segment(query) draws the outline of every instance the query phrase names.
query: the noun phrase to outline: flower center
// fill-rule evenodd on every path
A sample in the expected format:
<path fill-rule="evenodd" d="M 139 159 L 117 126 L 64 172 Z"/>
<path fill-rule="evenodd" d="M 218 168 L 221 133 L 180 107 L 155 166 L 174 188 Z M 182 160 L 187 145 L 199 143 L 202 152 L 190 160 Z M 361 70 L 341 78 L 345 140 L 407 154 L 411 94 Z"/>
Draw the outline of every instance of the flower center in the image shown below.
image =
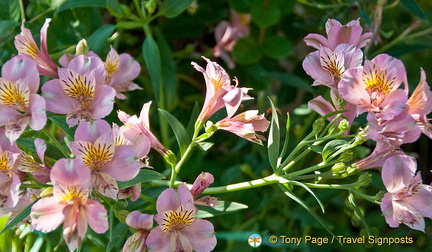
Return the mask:
<path fill-rule="evenodd" d="M 111 80 L 113 73 L 119 69 L 120 61 L 119 57 L 113 57 L 105 62 L 105 66 L 107 74 L 106 75 L 106 83 L 109 84 Z"/>
<path fill-rule="evenodd" d="M 6 80 L 2 80 L 0 83 L 0 103 L 5 106 L 14 108 L 19 111 L 22 112 L 26 112 L 26 108 L 28 107 L 29 99 L 28 101 L 29 91 L 28 89 L 24 90 L 21 85 L 21 87 L 12 82 Z"/>
<path fill-rule="evenodd" d="M 343 73 L 344 73 L 344 67 L 341 61 L 338 61 L 338 60 L 335 54 L 329 54 L 327 55 L 322 55 L 320 56 L 322 68 L 336 78 L 341 78 Z"/>
<path fill-rule="evenodd" d="M 105 164 L 112 160 L 114 153 L 113 149 L 111 144 L 106 144 L 97 143 L 94 145 L 90 143 L 86 143 L 85 145 L 81 144 L 80 144 L 83 149 L 79 151 L 85 155 L 82 158 L 83 162 L 92 170 L 98 170 Z"/>
<path fill-rule="evenodd" d="M 4 154 L 0 156 L 0 171 L 9 171 L 11 167 L 10 166 L 8 157 L 7 153 L 2 153 Z"/>
<path fill-rule="evenodd" d="M 94 81 L 92 81 L 86 76 L 71 72 L 69 72 L 69 76 L 65 79 L 61 79 L 61 81 L 64 85 L 64 90 L 67 95 L 75 99 L 81 103 L 89 103 L 93 99 L 95 91 L 95 85 Z"/>
<path fill-rule="evenodd" d="M 195 218 L 195 211 L 194 209 L 188 210 L 183 209 L 183 206 L 179 206 L 181 207 L 175 211 L 170 210 L 165 212 L 164 214 L 165 218 L 163 219 L 164 221 L 161 225 L 162 230 L 165 232 L 169 232 L 175 230 L 180 230 L 191 225 L 193 222 Z"/>
<path fill-rule="evenodd" d="M 78 203 L 85 204 L 85 203 L 87 199 L 87 193 L 86 191 L 82 191 L 76 186 L 68 186 L 65 192 L 63 192 L 63 196 L 61 199 L 69 204 L 76 203 Z"/>

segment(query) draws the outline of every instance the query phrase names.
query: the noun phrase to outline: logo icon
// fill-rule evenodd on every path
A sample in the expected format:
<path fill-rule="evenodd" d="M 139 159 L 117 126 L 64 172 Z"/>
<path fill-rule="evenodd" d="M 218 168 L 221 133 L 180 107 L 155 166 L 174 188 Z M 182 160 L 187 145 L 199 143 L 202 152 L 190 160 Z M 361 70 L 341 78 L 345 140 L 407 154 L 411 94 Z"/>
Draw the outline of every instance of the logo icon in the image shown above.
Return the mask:
<path fill-rule="evenodd" d="M 258 234 L 254 233 L 255 234 L 251 234 L 248 239 L 248 242 L 251 247 L 259 247 L 261 245 L 262 241 L 262 237 Z"/>

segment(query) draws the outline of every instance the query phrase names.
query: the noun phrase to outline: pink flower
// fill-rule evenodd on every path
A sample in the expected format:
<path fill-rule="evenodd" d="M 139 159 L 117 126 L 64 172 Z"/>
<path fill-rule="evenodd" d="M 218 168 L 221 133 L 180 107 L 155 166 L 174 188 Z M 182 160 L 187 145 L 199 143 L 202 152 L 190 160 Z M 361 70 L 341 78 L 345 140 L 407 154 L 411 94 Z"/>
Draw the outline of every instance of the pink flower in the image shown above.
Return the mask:
<path fill-rule="evenodd" d="M 139 63 L 135 60 L 128 54 L 118 54 L 111 46 L 111 49 L 107 56 L 105 63 L 106 73 L 107 71 L 106 80 L 106 84 L 112 87 L 116 90 L 116 98 L 121 99 L 126 99 L 126 95 L 122 93 L 125 92 L 139 89 L 143 89 L 131 81 L 139 75 L 141 68 Z"/>
<path fill-rule="evenodd" d="M 23 21 L 21 28 L 21 33 L 15 37 L 15 46 L 18 51 L 19 55 L 26 55 L 34 60 L 41 75 L 45 75 L 50 77 L 57 78 L 57 66 L 54 62 L 50 57 L 48 53 L 47 44 L 47 30 L 49 26 L 51 19 L 47 18 L 40 32 L 40 51 L 29 29 L 25 28 Z"/>
<path fill-rule="evenodd" d="M 332 19 L 328 19 L 325 26 L 327 35 L 327 38 L 319 34 L 310 34 L 305 37 L 305 41 L 307 45 L 315 48 L 319 50 L 322 47 L 327 47 L 333 50 L 340 44 L 347 43 L 355 46 L 361 48 L 367 45 L 371 41 L 373 34 L 369 32 L 362 34 L 363 29 L 360 25 L 359 19 L 354 20 L 345 25 L 341 25 L 339 21 Z"/>
<path fill-rule="evenodd" d="M 422 184 L 420 173 L 416 173 L 416 163 L 413 158 L 405 155 L 399 155 L 387 159 L 383 165 L 382 174 L 382 178 L 385 186 L 388 192 L 384 196 L 381 203 L 381 209 L 389 226 L 394 228 L 399 226 L 400 222 L 414 229 L 424 231 L 425 227 L 424 217 L 432 218 L 432 211 L 430 206 L 432 205 L 432 186 Z"/>
<path fill-rule="evenodd" d="M 69 249 L 72 251 L 81 246 L 81 242 L 87 231 L 87 225 L 90 225 L 93 231 L 100 234 L 106 232 L 108 228 L 107 212 L 103 205 L 97 201 L 88 198 L 92 187 L 90 171 L 79 159 L 60 159 L 54 165 L 51 172 L 51 180 L 53 184 L 53 196 L 41 199 L 31 207 L 31 224 L 37 230 L 43 232 L 50 232 L 54 230 L 63 222 L 63 235 Z"/>
<path fill-rule="evenodd" d="M 141 193 L 141 185 L 139 184 L 137 184 L 132 186 L 119 190 L 117 199 L 127 199 L 130 195 L 131 197 L 131 201 L 135 201 L 140 197 Z"/>
<path fill-rule="evenodd" d="M 119 188 L 116 181 L 127 181 L 135 177 L 138 173 L 141 166 L 136 155 L 135 149 L 130 145 L 116 145 L 114 136 L 110 126 L 105 120 L 98 120 L 93 122 L 83 122 L 77 127 L 74 139 L 76 140 L 69 145 L 77 158 L 81 160 L 90 170 L 95 188 L 103 195 L 116 199 Z"/>
<path fill-rule="evenodd" d="M 405 154 L 399 149 L 397 149 L 393 146 L 387 143 L 381 142 L 377 142 L 377 143 L 373 152 L 362 160 L 360 160 L 353 164 L 353 168 L 354 167 L 360 170 L 379 167 L 383 166 L 385 160 L 390 157 L 397 155 Z"/>
<path fill-rule="evenodd" d="M 380 54 L 370 61 L 366 60 L 363 67 L 354 68 L 347 70 L 339 83 L 339 92 L 345 100 L 353 104 L 357 105 L 357 115 L 367 111 L 376 113 L 378 117 L 385 120 L 389 120 L 398 115 L 403 110 L 407 108 L 406 104 L 407 100 L 406 72 L 403 63 L 399 60 L 392 57 L 386 54 Z M 398 89 L 402 82 L 405 82 L 406 90 Z"/>
<path fill-rule="evenodd" d="M 28 125 L 35 130 L 40 130 L 45 126 L 46 122 L 45 100 L 40 95 L 36 94 L 39 88 L 39 74 L 35 64 L 32 60 L 27 57 L 21 56 L 17 56 L 6 62 L 2 69 L 2 78 L 0 78 L 0 115 L 0 126 L 6 126 L 6 135 L 12 143 L 17 140 Z"/>
<path fill-rule="evenodd" d="M 66 68 L 60 68 L 58 71 L 59 75 L 59 79 L 51 80 L 45 83 L 42 88 L 47 104 L 47 110 L 56 113 L 67 115 L 67 124 L 71 127 L 83 121 L 100 119 L 106 116 L 112 111 L 116 92 L 113 88 L 105 84 L 106 73 L 104 64 L 99 57 L 79 55 L 72 59 Z"/>
<path fill-rule="evenodd" d="M 122 249 L 122 252 L 138 252 L 145 251 L 147 247 L 146 246 L 146 241 L 147 237 L 150 232 L 149 230 L 153 227 L 153 215 L 143 214 L 138 211 L 132 211 L 126 218 L 126 224 L 131 227 L 138 230 L 134 234 L 127 239 Z"/>
<path fill-rule="evenodd" d="M 326 47 L 320 47 L 319 50 L 308 54 L 303 62 L 303 67 L 307 74 L 315 80 L 312 86 L 324 85 L 336 90 L 337 90 L 339 82 L 346 70 L 361 66 L 363 55 L 361 50 L 353 45 L 347 44 L 340 44 L 333 50 Z"/>
<path fill-rule="evenodd" d="M 248 110 L 237 115 L 231 118 L 227 117 L 216 123 L 215 126 L 219 129 L 225 130 L 233 133 L 245 139 L 258 144 L 262 144 L 262 140 L 266 140 L 264 137 L 256 133 L 257 131 L 264 132 L 268 129 L 269 123 L 265 117 L 264 114 L 258 115 L 258 110 Z"/>
<path fill-rule="evenodd" d="M 172 152 L 164 147 L 154 135 L 150 130 L 149 113 L 150 107 L 152 103 L 151 101 L 144 104 L 138 118 L 136 115 L 131 116 L 122 111 L 118 110 L 118 117 L 124 124 L 123 135 L 124 133 L 125 138 L 132 142 L 137 148 L 142 149 L 148 149 L 150 142 L 152 148 L 159 152 L 164 157 L 168 155 L 172 154 Z"/>
<path fill-rule="evenodd" d="M 213 225 L 209 221 L 195 218 L 196 209 L 193 203 L 193 197 L 185 183 L 179 186 L 177 191 L 171 188 L 167 189 L 161 193 L 157 200 L 156 205 L 158 214 L 154 217 L 159 225 L 151 231 L 147 238 L 146 244 L 150 252 L 160 251 L 162 252 L 171 251 L 181 251 L 190 252 L 193 250 L 200 252 L 212 251 L 216 245 L 216 239 Z"/>
<path fill-rule="evenodd" d="M 207 58 L 203 57 L 207 62 L 207 66 L 205 70 L 193 61 L 192 64 L 196 70 L 203 73 L 206 83 L 206 95 L 204 104 L 198 118 L 201 122 L 205 122 L 216 112 L 226 106 L 228 117 L 232 117 L 240 105 L 243 101 L 252 99 L 247 93 L 250 88 L 238 88 L 236 78 L 236 85 L 232 86 L 229 76 L 223 68 L 216 63 L 211 61 Z"/>
<path fill-rule="evenodd" d="M 39 159 L 42 163 L 37 162 L 34 158 L 25 152 L 21 151 L 21 161 L 19 165 L 18 170 L 23 171 L 21 172 L 31 173 L 36 180 L 41 183 L 46 183 L 50 181 L 50 167 L 45 164 L 44 160 L 45 152 L 47 147 L 45 141 L 39 138 L 34 140 L 34 144 Z"/>
<path fill-rule="evenodd" d="M 338 110 L 347 110 L 347 112 L 343 112 L 342 115 L 346 118 L 349 123 L 350 126 L 354 120 L 356 116 L 356 107 L 355 105 L 348 102 L 345 102 L 344 107 L 340 107 L 339 103 L 337 101 L 336 105 L 337 104 L 336 108 L 328 101 L 323 98 L 322 96 L 319 96 L 315 98 L 308 102 L 308 107 L 316 112 L 322 116 L 324 116 L 330 113 L 334 112 Z M 332 116 L 326 119 L 330 120 L 329 121 L 333 120 L 335 116 Z M 341 117 L 336 123 L 339 123 L 342 119 Z"/>
<path fill-rule="evenodd" d="M 231 69 L 235 67 L 235 64 L 228 53 L 232 51 L 235 45 L 240 38 L 248 36 L 250 32 L 249 24 L 251 20 L 250 14 L 240 14 L 235 11 L 231 9 L 231 23 L 224 21 L 220 22 L 215 29 L 215 35 L 216 45 L 214 49 L 213 55 L 216 57 L 220 57 L 227 63 L 229 68 Z"/>
<path fill-rule="evenodd" d="M 214 178 L 212 174 L 207 172 L 202 172 L 196 179 L 194 182 L 190 191 L 194 199 L 195 199 L 194 204 L 200 205 L 204 205 L 214 207 L 220 204 L 217 198 L 209 196 L 208 195 L 197 199 L 198 196 L 214 182 Z"/>

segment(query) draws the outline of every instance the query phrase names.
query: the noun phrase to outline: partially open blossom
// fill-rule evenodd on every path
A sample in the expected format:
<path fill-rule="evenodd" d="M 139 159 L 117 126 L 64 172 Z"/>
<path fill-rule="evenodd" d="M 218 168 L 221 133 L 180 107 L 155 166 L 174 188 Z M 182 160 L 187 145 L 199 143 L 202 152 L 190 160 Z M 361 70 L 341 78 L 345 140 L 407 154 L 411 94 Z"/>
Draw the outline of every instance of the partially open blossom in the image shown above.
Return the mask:
<path fill-rule="evenodd" d="M 18 202 L 19 198 L 19 190 L 21 183 L 20 179 L 19 179 L 17 167 L 18 167 L 20 160 L 20 151 L 15 142 L 11 144 L 6 137 L 4 129 L 0 128 L 0 208 L 6 207 L 7 208 L 12 208 L 16 206 Z"/>
<path fill-rule="evenodd" d="M 237 115 L 231 118 L 227 117 L 216 123 L 215 126 L 219 129 L 225 130 L 233 133 L 245 139 L 258 144 L 262 144 L 262 140 L 266 140 L 263 136 L 256 133 L 257 131 L 264 132 L 268 129 L 269 123 L 265 117 L 264 114 L 258 115 L 258 110 L 248 110 Z"/>
<path fill-rule="evenodd" d="M 333 50 L 326 47 L 322 47 L 317 51 L 311 53 L 306 56 L 303 62 L 303 67 L 307 74 L 314 79 L 313 86 L 324 85 L 336 90 L 337 90 L 339 82 L 346 70 L 361 66 L 363 55 L 361 50 L 353 45 L 347 44 L 340 44 Z"/>
<path fill-rule="evenodd" d="M 32 60 L 27 57 L 17 56 L 5 63 L 2 69 L 2 76 L 0 79 L 0 126 L 5 126 L 6 130 L 5 134 L 12 143 L 17 140 L 28 125 L 35 130 L 40 130 L 45 126 L 47 118 L 46 119 L 45 101 L 40 95 L 36 94 L 39 88 L 39 74 L 35 64 Z"/>
<path fill-rule="evenodd" d="M 138 211 L 134 211 L 129 213 L 126 219 L 126 224 L 131 227 L 138 230 L 134 234 L 127 239 L 122 249 L 122 252 L 141 252 L 146 250 L 146 240 L 151 228 L 153 227 L 153 215 L 143 214 Z"/>
<path fill-rule="evenodd" d="M 193 61 L 192 64 L 197 71 L 203 73 L 206 84 L 206 93 L 204 105 L 198 117 L 201 122 L 205 122 L 216 112 L 224 107 L 226 108 L 228 117 L 232 117 L 235 113 L 243 101 L 253 99 L 247 93 L 250 88 L 241 88 L 237 87 L 237 80 L 235 80 L 236 84 L 235 86 L 231 85 L 231 81 L 230 78 L 224 69 L 216 63 L 211 61 L 203 56 L 203 58 L 208 62 L 205 70 Z"/>
<path fill-rule="evenodd" d="M 308 102 L 308 107 L 316 112 L 322 116 L 324 116 L 330 113 L 334 112 L 338 110 L 346 110 L 348 111 L 342 113 L 342 114 L 346 119 L 350 125 L 351 125 L 354 120 L 356 116 L 356 106 L 353 104 L 346 102 L 345 103 L 344 107 L 340 108 L 342 107 L 335 108 L 329 101 L 325 100 L 322 96 L 319 96 L 315 98 Z M 330 121 L 333 120 L 335 116 L 333 116 L 326 118 Z M 340 119 L 335 122 L 338 123 L 344 118 L 340 118 Z"/>
<path fill-rule="evenodd" d="M 200 205 L 204 205 L 214 207 L 220 204 L 217 198 L 207 195 L 198 199 L 197 200 L 198 196 L 214 182 L 214 178 L 212 174 L 207 172 L 202 172 L 196 179 L 193 184 L 191 190 L 190 190 L 193 197 L 195 199 L 194 204 Z"/>
<path fill-rule="evenodd" d="M 403 151 L 399 149 L 395 148 L 395 146 L 389 144 L 384 142 L 377 142 L 377 143 L 374 150 L 366 157 L 354 163 L 353 166 L 354 167 L 360 170 L 368 169 L 372 168 L 381 167 L 383 166 L 385 160 L 390 157 L 403 154 Z"/>
<path fill-rule="evenodd" d="M 338 45 L 344 43 L 351 44 L 359 48 L 361 48 L 365 46 L 371 41 L 373 34 L 369 32 L 362 34 L 363 29 L 360 25 L 359 19 L 353 20 L 347 24 L 343 25 L 338 21 L 334 19 L 328 19 L 325 26 L 327 35 L 327 38 L 319 34 L 310 34 L 305 37 L 305 41 L 307 45 L 315 48 L 319 50 L 322 47 L 327 47 L 334 50 Z"/>
<path fill-rule="evenodd" d="M 413 229 L 424 231 L 425 227 L 424 217 L 432 218 L 432 187 L 428 185 L 422 184 L 420 173 L 416 173 L 416 164 L 412 157 L 403 155 L 387 158 L 383 166 L 382 173 L 382 178 L 385 186 L 388 192 L 384 196 L 381 203 L 381 209 L 388 225 L 393 228 L 398 227 L 401 222 Z"/>
<path fill-rule="evenodd" d="M 111 46 L 111 49 L 107 56 L 105 63 L 105 67 L 107 72 L 106 79 L 106 84 L 112 87 L 116 90 L 116 98 L 121 99 L 126 99 L 126 95 L 123 92 L 141 89 L 143 89 L 131 81 L 139 75 L 141 69 L 140 64 L 129 55 L 124 53 L 119 55 Z"/>
<path fill-rule="evenodd" d="M 158 214 L 154 217 L 159 226 L 153 229 L 148 236 L 146 243 L 147 247 L 150 252 L 182 251 L 189 252 L 193 251 L 201 252 L 212 251 L 216 245 L 216 239 L 213 225 L 209 221 L 195 218 L 196 211 L 192 194 L 187 187 L 185 183 L 179 186 L 177 191 L 171 188 L 164 190 L 158 198 L 156 203 L 156 207 Z"/>
<path fill-rule="evenodd" d="M 93 122 L 82 122 L 77 128 L 75 134 L 75 141 L 70 144 L 71 149 L 77 158 L 81 160 L 91 170 L 92 180 L 96 189 L 103 195 L 116 199 L 119 188 L 116 181 L 126 181 L 135 177 L 138 173 L 141 167 L 134 148 L 130 145 L 116 145 L 114 136 L 110 126 L 105 120 L 98 120 Z"/>
<path fill-rule="evenodd" d="M 140 197 L 141 193 L 141 185 L 139 184 L 138 184 L 122 189 L 120 189 L 118 193 L 118 199 L 127 199 L 130 195 L 131 197 L 131 201 L 135 201 Z"/>
<path fill-rule="evenodd" d="M 45 141 L 39 138 L 34 140 L 35 148 L 40 162 L 36 161 L 33 157 L 26 153 L 21 150 L 21 161 L 17 169 L 23 172 L 30 173 L 36 180 L 41 183 L 46 183 L 50 181 L 50 167 L 45 164 L 44 160 L 45 152 L 47 147 Z"/>
<path fill-rule="evenodd" d="M 67 124 L 71 127 L 83 121 L 90 120 L 100 119 L 106 116 L 112 111 L 116 92 L 113 88 L 105 84 L 106 73 L 104 64 L 99 57 L 93 56 L 78 55 L 70 61 L 67 67 L 58 69 L 59 79 L 51 80 L 45 83 L 42 87 L 43 94 L 46 100 L 47 110 L 56 113 L 67 115 Z"/>
<path fill-rule="evenodd" d="M 63 235 L 70 251 L 72 251 L 79 247 L 86 233 L 88 224 L 95 233 L 105 233 L 108 229 L 107 212 L 103 205 L 97 201 L 88 198 L 92 187 L 90 171 L 80 159 L 60 159 L 54 165 L 51 171 L 51 180 L 53 184 L 53 196 L 41 199 L 31 207 L 31 223 L 34 228 L 42 232 L 50 232 L 54 230 L 63 222 Z"/>
<path fill-rule="evenodd" d="M 136 115 L 131 116 L 122 111 L 118 110 L 118 116 L 120 120 L 124 123 L 124 128 L 123 133 L 126 139 L 127 139 L 136 145 L 148 145 L 149 142 L 152 148 L 159 152 L 163 156 L 171 155 L 172 153 L 170 150 L 166 149 L 154 135 L 150 130 L 149 113 L 150 107 L 152 103 L 151 101 L 144 104 L 138 118 Z"/>
<path fill-rule="evenodd" d="M 215 34 L 216 46 L 215 44 L 213 55 L 216 57 L 221 57 L 227 64 L 230 69 L 235 68 L 235 63 L 231 58 L 229 54 L 233 49 L 235 45 L 240 38 L 248 36 L 250 32 L 249 24 L 251 20 L 250 14 L 241 14 L 231 9 L 231 23 L 225 20 L 219 23 L 216 27 L 214 32 Z"/>
<path fill-rule="evenodd" d="M 389 120 L 398 115 L 403 110 L 407 108 L 406 104 L 407 100 L 407 84 L 405 67 L 401 61 L 386 54 L 380 54 L 370 61 L 366 60 L 363 67 L 353 68 L 346 71 L 342 79 L 339 83 L 339 92 L 345 100 L 353 104 L 357 105 L 357 113 L 360 114 L 366 111 L 376 113 L 378 117 L 385 120 Z M 397 88 L 404 82 L 405 84 L 405 90 Z"/>
<path fill-rule="evenodd" d="M 20 55 L 26 55 L 34 60 L 41 75 L 45 75 L 50 77 L 57 78 L 57 66 L 54 62 L 50 57 L 48 53 L 47 44 L 47 30 L 49 26 L 51 19 L 47 18 L 40 32 L 40 50 L 38 47 L 29 29 L 25 28 L 23 21 L 21 28 L 21 33 L 15 37 L 15 46 L 17 50 Z"/>

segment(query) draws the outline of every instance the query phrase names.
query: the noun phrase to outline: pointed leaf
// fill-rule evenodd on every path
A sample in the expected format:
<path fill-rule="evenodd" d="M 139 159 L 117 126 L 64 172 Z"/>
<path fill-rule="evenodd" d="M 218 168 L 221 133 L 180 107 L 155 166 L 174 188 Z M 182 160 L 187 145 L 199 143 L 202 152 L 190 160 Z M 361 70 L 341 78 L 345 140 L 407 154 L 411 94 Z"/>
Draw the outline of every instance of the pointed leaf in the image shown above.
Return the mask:
<path fill-rule="evenodd" d="M 425 20 L 426 19 L 425 14 L 421 8 L 418 4 L 416 0 L 401 0 L 401 3 L 414 15 L 418 17 L 423 20 Z"/>
<path fill-rule="evenodd" d="M 25 208 L 12 220 L 6 225 L 0 233 L 0 235 L 12 228 L 20 222 L 30 215 L 31 211 L 31 207 L 39 200 L 37 199 L 31 203 Z"/>
<path fill-rule="evenodd" d="M 70 128 L 66 122 L 66 117 L 61 115 L 56 115 L 54 116 L 48 116 L 48 119 L 53 123 L 59 127 L 72 139 L 74 138 L 75 131 L 77 126 Z"/>
<path fill-rule="evenodd" d="M 165 176 L 155 171 L 144 168 L 142 168 L 136 177 L 128 181 L 117 181 L 119 189 L 123 189 L 140 183 L 147 182 L 155 180 L 158 180 L 165 179 Z"/>
<path fill-rule="evenodd" d="M 224 201 L 219 201 L 219 205 L 215 207 L 204 206 L 200 205 L 195 205 L 198 209 L 198 211 L 195 217 L 198 218 L 208 218 L 232 212 L 237 211 L 248 208 L 248 206 L 240 203 Z"/>
<path fill-rule="evenodd" d="M 371 235 L 370 229 L 368 224 L 363 214 L 357 205 L 355 201 L 354 195 L 350 192 L 348 199 L 350 203 L 354 209 L 354 210 L 360 218 L 360 219 L 364 226 L 368 235 Z"/>
<path fill-rule="evenodd" d="M 91 50 L 97 54 L 100 53 L 104 46 L 107 45 L 107 41 L 109 37 L 111 37 L 115 30 L 115 25 L 104 25 L 99 28 L 88 38 L 88 42 L 90 50 Z"/>
<path fill-rule="evenodd" d="M 159 104 L 161 96 L 161 74 L 162 76 L 161 63 L 160 54 L 158 46 L 155 41 L 151 36 L 147 36 L 143 44 L 143 48 L 142 49 L 144 58 L 150 77 L 152 83 L 153 89 L 157 103 Z"/>
<path fill-rule="evenodd" d="M 279 156 L 280 138 L 280 130 L 278 116 L 276 109 L 273 104 L 273 102 L 269 99 L 271 104 L 272 112 L 271 124 L 267 143 L 269 161 L 274 171 L 277 170 Z"/>
<path fill-rule="evenodd" d="M 200 112 L 199 107 L 199 106 L 198 102 L 195 102 L 194 106 L 190 115 L 190 118 L 187 127 L 187 131 L 188 135 L 192 136 L 194 133 L 194 131 L 195 123 L 197 119 Z"/>
<path fill-rule="evenodd" d="M 169 18 L 172 18 L 178 15 L 186 9 L 193 1 L 194 0 L 164 0 L 159 11 L 158 15 L 163 15 Z"/>
<path fill-rule="evenodd" d="M 65 10 L 82 7 L 98 7 L 105 8 L 106 6 L 106 0 L 94 0 L 90 1 L 86 0 L 67 0 L 69 1 L 65 1 L 55 12 L 55 14 L 56 14 Z"/>
<path fill-rule="evenodd" d="M 186 129 L 184 127 L 177 119 L 177 118 L 172 115 L 168 112 L 162 109 L 158 109 L 162 116 L 167 120 L 171 127 L 173 131 L 180 149 L 181 154 L 183 155 L 188 146 L 189 143 L 191 138 L 187 133 Z"/>
<path fill-rule="evenodd" d="M 317 201 L 320 206 L 323 213 L 325 213 L 325 209 L 323 204 L 322 203 L 312 190 L 304 184 L 300 182 L 296 181 L 292 181 L 290 182 L 301 187 L 308 191 Z"/>
<path fill-rule="evenodd" d="M 280 157 L 283 157 L 286 153 L 287 149 L 288 150 L 290 131 L 290 116 L 288 112 L 287 114 L 287 118 L 285 132 L 285 138 L 283 147 L 281 152 Z"/>
<path fill-rule="evenodd" d="M 106 3 L 108 11 L 114 16 L 117 17 L 123 17 L 124 15 L 122 8 L 118 1 L 119 0 L 106 0 Z"/>
<path fill-rule="evenodd" d="M 335 140 L 329 141 L 324 147 L 322 151 L 322 155 L 323 161 L 326 161 L 328 157 L 336 151 L 345 146 L 350 144 L 347 141 L 339 139 L 337 139 Z"/>

